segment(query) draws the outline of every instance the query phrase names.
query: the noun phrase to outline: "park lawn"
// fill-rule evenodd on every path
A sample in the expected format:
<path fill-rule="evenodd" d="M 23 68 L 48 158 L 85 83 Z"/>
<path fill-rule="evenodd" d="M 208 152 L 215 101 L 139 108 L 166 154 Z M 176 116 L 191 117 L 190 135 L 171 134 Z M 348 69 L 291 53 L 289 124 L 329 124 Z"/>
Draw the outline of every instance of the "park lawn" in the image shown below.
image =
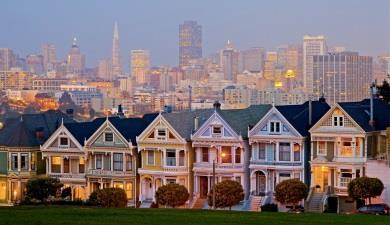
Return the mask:
<path fill-rule="evenodd" d="M 196 210 L 178 209 L 116 209 L 94 208 L 63 206 L 25 206 L 21 207 L 0 207 L 0 225 L 14 224 L 27 225 L 61 225 L 65 224 L 80 225 L 90 225 L 88 224 L 104 225 L 108 224 L 115 225 L 127 224 L 142 225 L 219 225 L 244 225 L 248 224 L 265 225 L 331 225 L 335 224 L 346 225 L 390 225 L 390 216 L 360 215 L 315 214 L 311 213 L 294 214 L 290 213 L 271 213 L 224 211 Z"/>

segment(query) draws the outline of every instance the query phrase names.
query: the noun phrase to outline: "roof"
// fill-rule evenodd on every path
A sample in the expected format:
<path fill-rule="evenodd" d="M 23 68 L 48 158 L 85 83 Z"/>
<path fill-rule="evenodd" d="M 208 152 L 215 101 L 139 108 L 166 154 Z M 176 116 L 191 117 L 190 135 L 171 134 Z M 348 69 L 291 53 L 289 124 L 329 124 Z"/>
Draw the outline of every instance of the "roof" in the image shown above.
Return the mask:
<path fill-rule="evenodd" d="M 311 101 L 312 113 L 311 124 L 309 124 L 309 106 L 310 102 L 308 101 L 304 103 L 299 105 L 290 105 L 276 106 L 277 110 L 282 114 L 295 129 L 304 137 L 309 135 L 309 129 L 322 118 L 322 116 L 326 114 L 330 107 L 325 101 Z"/>
<path fill-rule="evenodd" d="M 268 112 L 272 105 L 253 105 L 249 107 L 244 109 L 214 110 L 216 109 L 199 109 L 194 111 L 166 113 L 162 113 L 163 116 L 170 124 L 181 136 L 187 140 L 190 140 L 191 135 L 194 131 L 194 118 L 197 117 L 199 118 L 198 123 L 199 128 L 212 116 L 215 111 L 228 123 L 237 134 L 241 135 L 244 139 L 247 138 L 248 128 L 249 126 L 253 126 Z"/>
<path fill-rule="evenodd" d="M 4 123 L 4 127 L 0 131 L 0 146 L 15 147 L 37 147 L 45 142 L 49 137 L 58 127 L 62 121 L 67 122 L 74 122 L 74 120 L 69 117 L 65 114 L 60 111 L 50 110 L 43 113 L 31 114 L 24 114 L 17 118 L 11 118 L 7 119 Z M 37 130 L 42 131 L 43 133 L 42 138 L 37 138 L 36 134 Z"/>
<path fill-rule="evenodd" d="M 390 127 L 390 105 L 379 99 L 374 99 L 373 103 L 374 109 L 374 127 L 371 126 L 369 122 L 370 120 L 370 99 L 366 99 L 359 102 L 352 102 L 338 103 L 343 110 L 363 129 L 367 132 L 372 131 L 380 130 L 384 130 L 388 127 Z"/>
<path fill-rule="evenodd" d="M 136 138 L 154 119 L 159 114 L 154 113 L 152 114 L 146 114 L 140 118 L 130 118 L 112 117 L 106 118 L 102 117 L 89 122 L 75 123 L 69 123 L 64 125 L 68 130 L 76 139 L 82 146 L 85 140 L 89 139 L 101 126 L 104 122 L 108 119 L 111 123 L 121 134 L 126 140 L 130 140 L 133 145 L 136 145 Z"/>

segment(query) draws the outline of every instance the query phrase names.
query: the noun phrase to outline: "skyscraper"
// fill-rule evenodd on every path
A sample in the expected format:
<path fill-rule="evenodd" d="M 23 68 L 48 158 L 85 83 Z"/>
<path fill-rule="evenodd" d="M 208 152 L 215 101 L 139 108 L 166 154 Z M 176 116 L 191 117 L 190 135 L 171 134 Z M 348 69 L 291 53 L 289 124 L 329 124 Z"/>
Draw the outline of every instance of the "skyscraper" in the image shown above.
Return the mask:
<path fill-rule="evenodd" d="M 52 44 L 44 44 L 42 47 L 43 65 L 46 72 L 54 69 L 55 68 L 56 60 L 56 50 L 54 45 Z"/>
<path fill-rule="evenodd" d="M 309 93 L 313 93 L 313 73 L 312 75 L 313 67 L 312 56 L 315 55 L 323 55 L 327 53 L 325 38 L 323 35 L 315 36 L 313 36 L 305 35 L 303 39 L 303 84 L 306 89 Z"/>
<path fill-rule="evenodd" d="M 85 66 L 85 56 L 82 54 L 81 53 L 79 48 L 77 44 L 77 40 L 75 37 L 73 40 L 72 46 L 68 54 L 67 59 L 67 73 L 76 74 L 74 75 L 79 75 L 83 74 Z"/>
<path fill-rule="evenodd" d="M 43 63 L 44 59 L 42 55 L 39 55 L 31 54 L 26 57 L 26 62 L 27 70 L 32 73 L 35 74 L 42 74 L 44 71 L 44 67 Z"/>
<path fill-rule="evenodd" d="M 263 70 L 264 62 L 264 48 L 255 47 L 253 48 L 247 49 L 240 52 L 240 59 L 239 57 L 240 63 L 240 68 L 239 72 L 242 72 L 246 70 L 253 72 L 257 71 L 261 71 Z"/>
<path fill-rule="evenodd" d="M 120 54 L 119 34 L 117 24 L 115 21 L 113 37 L 112 54 L 112 76 L 115 77 L 121 74 L 122 72 L 122 68 Z"/>
<path fill-rule="evenodd" d="M 365 98 L 369 97 L 369 89 L 372 78 L 372 73 L 373 59 L 369 56 L 360 56 L 355 52 L 344 52 L 340 53 L 335 53 L 324 55 L 318 55 L 312 56 L 313 62 L 312 72 L 313 76 L 313 94 L 318 97 L 322 95 L 326 98 L 327 102 L 333 104 L 338 102 L 359 101 Z"/>
<path fill-rule="evenodd" d="M 103 59 L 98 61 L 98 69 L 97 73 L 98 77 L 104 80 L 112 80 L 111 74 L 112 70 L 111 65 L 111 60 L 107 59 Z"/>
<path fill-rule="evenodd" d="M 201 25 L 198 25 L 196 21 L 185 21 L 184 23 L 179 25 L 179 66 L 181 67 L 188 66 L 190 61 L 193 59 L 197 59 L 202 57 L 202 29 Z"/>
<path fill-rule="evenodd" d="M 130 61 L 131 67 L 131 76 L 135 77 L 136 83 L 139 84 L 144 85 L 142 84 L 147 84 L 148 82 L 147 74 L 150 67 L 150 60 L 149 51 L 147 50 L 132 50 L 131 53 L 131 63 Z"/>
<path fill-rule="evenodd" d="M 235 81 L 237 80 L 238 68 L 238 58 L 239 54 L 234 48 L 231 42 L 228 40 L 225 48 L 221 52 L 221 67 L 224 74 L 224 79 L 227 80 Z"/>
<path fill-rule="evenodd" d="M 10 69 L 13 65 L 13 59 L 14 57 L 12 49 L 6 48 L 0 48 L 0 71 L 5 71 L 10 70 Z"/>

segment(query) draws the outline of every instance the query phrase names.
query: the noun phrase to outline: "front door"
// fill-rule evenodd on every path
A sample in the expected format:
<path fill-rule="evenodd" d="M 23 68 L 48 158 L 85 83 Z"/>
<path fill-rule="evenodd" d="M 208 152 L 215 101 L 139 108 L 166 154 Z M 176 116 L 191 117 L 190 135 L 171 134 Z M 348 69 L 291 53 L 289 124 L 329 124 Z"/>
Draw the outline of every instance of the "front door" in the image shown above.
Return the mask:
<path fill-rule="evenodd" d="M 152 182 L 151 181 L 149 178 L 145 178 L 147 179 L 144 179 L 142 190 L 143 190 L 144 198 L 146 200 L 152 200 L 153 198 Z"/>
<path fill-rule="evenodd" d="M 208 177 L 206 176 L 201 176 L 199 177 L 200 179 L 200 198 L 207 198 L 208 190 Z"/>
<path fill-rule="evenodd" d="M 315 190 L 317 191 L 324 192 L 328 186 L 329 185 L 328 178 L 328 167 L 322 166 L 320 167 L 315 167 L 314 174 L 315 186 Z"/>
<path fill-rule="evenodd" d="M 262 171 L 257 171 L 256 174 L 256 195 L 265 195 L 266 189 L 266 177 Z"/>

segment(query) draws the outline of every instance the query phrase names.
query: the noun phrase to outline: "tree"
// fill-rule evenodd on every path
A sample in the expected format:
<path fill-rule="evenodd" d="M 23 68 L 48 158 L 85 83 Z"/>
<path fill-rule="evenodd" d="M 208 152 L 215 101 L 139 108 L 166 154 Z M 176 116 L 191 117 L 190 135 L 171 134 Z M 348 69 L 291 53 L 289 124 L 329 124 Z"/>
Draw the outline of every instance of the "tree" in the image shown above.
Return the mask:
<path fill-rule="evenodd" d="M 63 198 L 67 198 L 72 196 L 72 192 L 71 187 L 67 187 L 63 189 L 62 188 L 61 197 Z"/>
<path fill-rule="evenodd" d="M 231 210 L 231 207 L 240 203 L 244 198 L 244 192 L 242 187 L 240 183 L 236 181 L 229 180 L 225 180 L 215 185 L 215 208 L 222 208 L 229 207 L 229 210 Z M 214 187 L 208 194 L 208 204 L 213 207 L 213 195 Z"/>
<path fill-rule="evenodd" d="M 46 201 L 49 196 L 53 196 L 56 197 L 59 195 L 61 187 L 63 186 L 57 178 L 45 177 L 38 177 L 28 180 L 26 187 L 26 197 L 30 199 L 35 199 L 41 201 Z"/>
<path fill-rule="evenodd" d="M 382 84 L 382 85 L 377 87 L 379 91 L 379 95 L 382 96 L 383 100 L 387 103 L 390 103 L 390 85 L 385 79 Z"/>
<path fill-rule="evenodd" d="M 377 178 L 364 177 L 360 177 L 352 180 L 348 185 L 348 195 L 354 199 L 357 200 L 357 199 L 361 199 L 363 200 L 368 198 L 369 200 L 369 204 L 371 204 L 371 198 L 378 196 L 380 196 L 384 188 L 384 186 L 381 180 Z"/>
<path fill-rule="evenodd" d="M 308 188 L 303 182 L 298 179 L 289 179 L 281 182 L 276 186 L 275 191 L 275 197 L 277 201 L 283 204 L 292 204 L 293 206 L 294 211 L 296 207 L 297 202 L 298 203 L 308 195 Z"/>
<path fill-rule="evenodd" d="M 156 202 L 161 205 L 168 206 L 170 206 L 174 208 L 177 206 L 184 205 L 187 200 L 188 200 L 189 196 L 188 190 L 187 190 L 185 186 L 177 184 L 169 184 L 159 187 L 155 195 L 156 199 Z"/>
<path fill-rule="evenodd" d="M 124 190 L 120 188 L 106 188 L 102 189 L 98 189 L 97 191 L 92 192 L 90 196 L 88 201 L 91 205 L 95 205 L 103 207 L 110 207 L 123 208 L 127 206 L 127 198 L 126 194 Z"/>

